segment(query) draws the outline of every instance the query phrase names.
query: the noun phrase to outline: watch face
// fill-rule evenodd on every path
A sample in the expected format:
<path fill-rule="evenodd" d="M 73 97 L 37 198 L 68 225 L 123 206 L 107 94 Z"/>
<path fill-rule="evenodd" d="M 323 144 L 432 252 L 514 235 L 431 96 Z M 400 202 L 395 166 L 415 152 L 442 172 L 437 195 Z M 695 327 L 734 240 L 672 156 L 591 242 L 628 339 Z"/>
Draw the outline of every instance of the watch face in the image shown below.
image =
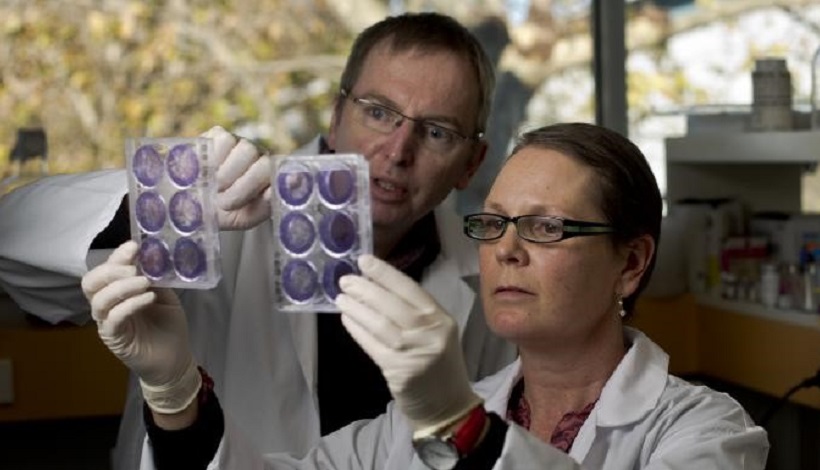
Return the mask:
<path fill-rule="evenodd" d="M 415 449 L 421 460 L 430 468 L 434 470 L 450 470 L 456 467 L 459 460 L 458 451 L 453 443 L 435 436 L 420 439 L 414 442 Z"/>

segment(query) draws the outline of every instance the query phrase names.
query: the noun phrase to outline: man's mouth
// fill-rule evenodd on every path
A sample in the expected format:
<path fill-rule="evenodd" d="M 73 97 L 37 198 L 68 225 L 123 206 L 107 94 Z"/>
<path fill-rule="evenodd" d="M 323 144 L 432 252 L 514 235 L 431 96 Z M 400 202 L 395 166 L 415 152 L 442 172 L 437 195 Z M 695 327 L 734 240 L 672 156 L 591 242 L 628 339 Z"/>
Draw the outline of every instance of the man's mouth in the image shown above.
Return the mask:
<path fill-rule="evenodd" d="M 391 192 L 399 190 L 398 186 L 390 182 L 380 179 L 376 178 L 378 179 L 374 179 L 374 183 L 379 187 L 387 191 L 391 191 Z"/>
<path fill-rule="evenodd" d="M 396 182 L 380 178 L 373 178 L 371 185 L 371 194 L 375 200 L 390 203 L 402 202 L 407 197 L 408 191 L 406 187 Z"/>

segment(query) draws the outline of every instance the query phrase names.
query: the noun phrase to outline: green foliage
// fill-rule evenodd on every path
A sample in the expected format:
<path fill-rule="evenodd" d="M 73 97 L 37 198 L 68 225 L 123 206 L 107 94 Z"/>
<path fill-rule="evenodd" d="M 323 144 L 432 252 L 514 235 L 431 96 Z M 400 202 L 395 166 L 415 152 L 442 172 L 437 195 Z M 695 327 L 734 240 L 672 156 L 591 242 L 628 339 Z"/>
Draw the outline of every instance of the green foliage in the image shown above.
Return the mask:
<path fill-rule="evenodd" d="M 217 124 L 230 129 L 250 125 L 260 128 L 276 128 L 278 118 L 285 110 L 276 98 L 281 89 L 300 89 L 317 80 L 336 82 L 353 35 L 335 17 L 324 1 L 298 2 L 283 0 L 156 2 L 131 1 L 87 2 L 31 0 L 0 3 L 0 116 L 0 174 L 8 170 L 8 153 L 19 127 L 44 126 L 49 138 L 49 165 L 52 172 L 73 172 L 122 166 L 124 159 L 122 148 L 126 137 L 146 135 L 155 137 L 194 136 Z M 301 113 L 309 129 L 281 130 L 259 137 L 273 146 L 288 150 L 299 144 L 293 135 L 312 135 L 326 127 L 326 107 L 329 100 L 297 93 L 286 107 Z M 315 65 L 310 57 L 329 54 L 338 54 L 341 60 Z"/>

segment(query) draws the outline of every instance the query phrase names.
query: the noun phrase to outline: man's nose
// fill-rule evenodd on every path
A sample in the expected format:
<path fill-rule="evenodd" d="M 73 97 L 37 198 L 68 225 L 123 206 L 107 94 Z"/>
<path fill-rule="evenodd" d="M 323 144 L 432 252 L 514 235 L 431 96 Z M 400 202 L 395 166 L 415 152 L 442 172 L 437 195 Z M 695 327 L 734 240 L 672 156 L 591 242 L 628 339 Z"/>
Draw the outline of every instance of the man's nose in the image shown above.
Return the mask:
<path fill-rule="evenodd" d="M 390 134 L 386 136 L 385 153 L 391 161 L 398 166 L 409 166 L 413 164 L 415 159 L 415 154 L 419 149 L 418 136 L 416 129 L 416 122 L 403 118 L 394 124 L 395 128 Z"/>

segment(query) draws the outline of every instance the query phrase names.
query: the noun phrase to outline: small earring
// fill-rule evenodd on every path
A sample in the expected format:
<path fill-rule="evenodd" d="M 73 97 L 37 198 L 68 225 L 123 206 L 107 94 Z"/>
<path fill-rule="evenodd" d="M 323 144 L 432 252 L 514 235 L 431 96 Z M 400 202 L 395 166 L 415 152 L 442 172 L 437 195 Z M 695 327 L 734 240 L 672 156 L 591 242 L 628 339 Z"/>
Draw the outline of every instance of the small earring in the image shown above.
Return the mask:
<path fill-rule="evenodd" d="M 623 305 L 623 299 L 619 296 L 617 301 L 619 310 L 619 317 L 624 318 L 626 314 L 626 312 Z"/>

